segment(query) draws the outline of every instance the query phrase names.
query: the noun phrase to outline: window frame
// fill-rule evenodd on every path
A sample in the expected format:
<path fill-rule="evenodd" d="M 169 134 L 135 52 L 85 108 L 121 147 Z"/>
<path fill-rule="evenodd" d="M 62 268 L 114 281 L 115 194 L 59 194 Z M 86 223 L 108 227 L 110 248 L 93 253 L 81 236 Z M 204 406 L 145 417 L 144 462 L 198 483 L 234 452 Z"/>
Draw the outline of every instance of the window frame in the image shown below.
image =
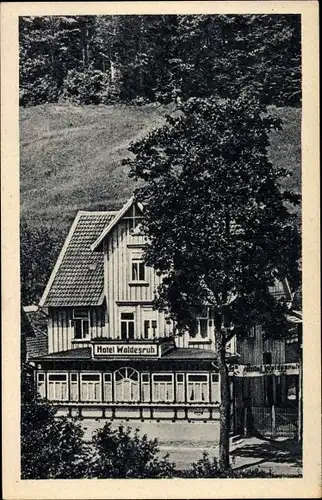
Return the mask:
<path fill-rule="evenodd" d="M 151 374 L 152 388 L 152 402 L 160 402 L 158 403 L 166 402 L 166 403 L 170 402 L 174 402 L 175 391 L 174 382 L 175 384 L 174 373 L 155 372 Z M 169 382 L 165 381 L 160 381 L 155 382 L 155 376 L 166 376 L 164 375 L 172 377 L 171 378 L 171 393 L 172 393 L 170 398 L 163 399 L 159 398 L 156 397 L 155 389 L 156 390 L 155 384 L 158 383 L 164 384 Z"/>
<path fill-rule="evenodd" d="M 72 401 L 79 401 L 80 394 L 79 393 L 79 372 L 76 372 L 74 371 L 69 373 L 69 382 L 70 386 L 69 387 L 69 400 Z M 73 398 L 73 388 L 75 388 L 76 395 Z M 75 380 L 73 380 L 73 378 L 74 376 Z"/>
<path fill-rule="evenodd" d="M 210 403 L 209 377 L 209 373 L 205 372 L 200 372 L 196 373 L 194 372 L 186 373 L 186 398 L 187 402 L 192 403 Z M 195 395 L 193 399 L 192 399 L 190 394 L 192 389 L 196 393 L 196 386 L 199 386 L 200 394 L 202 394 L 204 384 L 206 389 L 205 399 L 195 399 Z M 202 376 L 206 379 L 202 381 L 189 381 L 190 376 Z"/>
<path fill-rule="evenodd" d="M 263 354 L 263 365 L 272 365 L 273 363 L 273 359 L 272 352 L 270 351 L 264 351 Z M 269 362 L 267 362 L 267 357 L 269 358 Z"/>
<path fill-rule="evenodd" d="M 129 285 L 141 284 L 147 284 L 146 266 L 144 260 L 143 256 L 144 248 L 132 248 L 130 254 L 130 264 L 129 268 L 130 274 Z"/>
<path fill-rule="evenodd" d="M 73 314 L 72 318 L 73 324 L 74 336 L 73 340 L 78 341 L 90 340 L 91 336 L 91 330 L 90 332 L 91 323 L 90 312 L 89 308 L 76 307 L 74 308 L 73 309 Z M 87 317 L 79 315 L 78 317 L 76 313 L 74 313 L 78 310 L 82 310 L 87 311 Z M 77 321 L 80 326 L 81 337 L 76 336 L 76 323 Z M 87 325 L 88 330 L 86 334 L 84 334 L 84 323 L 87 323 L 88 327 Z"/>
<path fill-rule="evenodd" d="M 80 388 L 79 401 L 86 402 L 101 402 L 102 398 L 102 373 L 100 372 L 96 372 L 88 371 L 90 372 L 83 371 L 85 372 L 80 372 L 79 385 Z M 84 383 L 93 382 L 96 384 L 99 384 L 99 398 L 97 399 L 83 399 L 82 397 L 83 387 L 83 378 L 84 374 L 86 376 L 97 376 L 100 378 L 99 379 L 95 381 L 85 380 Z M 95 390 L 94 388 L 94 392 L 95 394 Z"/>
<path fill-rule="evenodd" d="M 44 399 L 46 397 L 47 391 L 47 380 L 46 373 L 44 372 L 37 372 L 36 375 L 36 391 L 40 398 Z M 43 380 L 39 380 L 40 375 L 41 376 L 43 377 Z M 40 390 L 41 388 L 41 392 Z"/>
<path fill-rule="evenodd" d="M 176 372 L 175 383 L 176 398 L 176 402 L 182 403 L 186 402 L 186 380 L 185 373 L 183 372 Z M 179 390 L 183 391 L 182 392 L 182 396 L 179 396 Z M 181 380 L 178 379 L 181 378 Z"/>
<path fill-rule="evenodd" d="M 120 336 L 121 340 L 131 340 L 135 339 L 135 311 L 122 311 L 121 309 L 120 314 Z M 126 324 L 126 335 L 124 339 L 123 337 L 122 328 L 122 324 Z M 129 325 L 133 323 L 133 336 L 129 336 Z M 126 318 L 122 318 L 122 314 L 123 316 L 125 314 L 129 314 L 133 315 L 133 319 Z"/>
<path fill-rule="evenodd" d="M 191 330 L 189 337 L 189 341 L 209 342 L 213 333 L 210 329 L 214 329 L 214 320 L 211 316 L 211 308 L 208 306 L 203 306 L 203 310 L 199 311 L 199 315 L 196 315 L 196 330 L 194 334 Z M 206 335 L 202 335 L 201 321 L 206 321 L 207 326 Z"/>
<path fill-rule="evenodd" d="M 102 384 L 103 388 L 103 401 L 106 402 L 112 402 L 113 400 L 114 381 L 113 380 L 113 372 L 103 372 Z M 106 380 L 107 376 L 109 376 L 109 380 Z M 108 393 L 109 390 L 109 395 Z"/>
<path fill-rule="evenodd" d="M 139 403 L 140 401 L 141 395 L 140 391 L 141 387 L 141 379 L 139 371 L 131 367 L 127 366 L 122 366 L 124 367 L 117 368 L 113 373 L 114 392 L 114 396 L 115 402 L 120 403 Z M 130 393 L 132 393 L 132 384 L 134 385 L 136 390 L 137 398 L 124 399 L 124 381 L 130 381 L 131 386 Z M 117 384 L 118 382 L 122 383 L 122 397 L 120 400 L 118 397 Z M 125 372 L 126 376 L 122 376 L 118 381 L 116 377 L 119 371 L 122 375 L 122 370 L 126 371 Z M 133 373 L 137 376 L 137 380 L 132 378 Z M 129 377 L 129 370 L 133 371 Z"/>
<path fill-rule="evenodd" d="M 143 332 L 143 339 L 147 340 L 156 338 L 158 335 L 158 312 L 151 307 L 149 308 L 148 307 L 142 309 Z M 147 332 L 147 336 L 146 333 L 146 324 L 148 323 Z M 153 323 L 155 323 L 155 328 L 153 328 Z"/>
<path fill-rule="evenodd" d="M 140 375 L 140 402 L 147 403 L 147 402 L 151 402 L 151 374 L 148 372 L 141 372 Z M 146 399 L 144 396 L 144 389 L 147 388 L 148 396 Z M 146 380 L 143 379 L 146 378 Z"/>
<path fill-rule="evenodd" d="M 49 401 L 60 402 L 66 402 L 70 401 L 69 377 L 69 372 L 47 372 L 46 383 L 47 384 L 46 391 L 47 397 Z M 54 389 L 55 394 L 56 392 L 56 385 L 55 383 L 65 384 L 66 384 L 66 397 L 64 398 L 58 398 L 60 399 L 53 398 L 53 399 L 49 397 L 50 393 L 50 382 L 55 384 Z M 51 375 L 52 376 L 64 376 L 66 380 L 50 380 Z"/>

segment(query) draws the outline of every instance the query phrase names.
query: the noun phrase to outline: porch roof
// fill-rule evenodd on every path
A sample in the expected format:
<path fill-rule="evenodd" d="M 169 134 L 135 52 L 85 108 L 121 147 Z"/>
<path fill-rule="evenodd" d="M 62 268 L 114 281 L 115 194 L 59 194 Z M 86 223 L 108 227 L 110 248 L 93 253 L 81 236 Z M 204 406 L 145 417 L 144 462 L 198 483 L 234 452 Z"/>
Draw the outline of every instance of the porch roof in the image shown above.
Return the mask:
<path fill-rule="evenodd" d="M 192 348 L 176 348 L 167 352 L 160 358 L 153 358 L 153 361 L 163 360 L 167 359 L 172 360 L 191 360 L 195 359 L 216 360 L 217 358 L 216 353 L 212 351 Z M 30 359 L 30 361 L 50 361 L 59 360 L 63 361 L 74 360 L 92 360 L 92 354 L 91 347 L 84 347 L 82 348 L 77 348 L 49 354 L 39 357 Z M 118 357 L 103 358 L 99 360 L 101 361 L 111 360 L 115 361 L 119 360 L 124 362 L 124 358 Z M 125 357 L 129 360 L 140 360 L 145 361 L 146 359 L 141 356 L 139 357 Z M 96 358 L 94 362 L 98 362 Z"/>
<path fill-rule="evenodd" d="M 82 348 L 77 348 L 49 354 L 39 357 L 35 357 L 29 360 L 32 361 L 73 361 L 78 360 L 95 361 L 95 363 L 102 361 L 104 362 L 109 361 L 120 361 L 124 362 L 125 359 L 129 361 L 151 361 L 155 362 L 167 360 L 172 361 L 179 360 L 183 361 L 188 360 L 213 361 L 217 361 L 217 354 L 213 351 L 204 349 L 188 348 L 175 348 L 171 351 L 165 352 L 163 356 L 159 358 L 152 358 L 140 356 L 141 357 L 131 357 L 127 356 L 121 357 L 117 356 L 117 357 L 102 358 L 98 360 L 93 358 L 91 347 L 84 347 Z M 228 363 L 237 362 L 238 355 L 231 355 L 227 354 L 226 360 Z"/>

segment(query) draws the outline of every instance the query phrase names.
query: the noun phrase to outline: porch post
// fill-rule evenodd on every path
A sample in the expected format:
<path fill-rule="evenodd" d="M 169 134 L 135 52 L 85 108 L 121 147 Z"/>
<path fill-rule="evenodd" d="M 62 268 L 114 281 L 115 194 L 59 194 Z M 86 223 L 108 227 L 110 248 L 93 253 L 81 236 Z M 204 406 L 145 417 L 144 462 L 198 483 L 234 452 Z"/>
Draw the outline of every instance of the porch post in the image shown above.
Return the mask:
<path fill-rule="evenodd" d="M 276 410 L 275 406 L 276 398 L 276 375 L 273 375 L 273 399 L 271 408 L 272 424 L 272 436 L 275 437 L 276 435 Z"/>

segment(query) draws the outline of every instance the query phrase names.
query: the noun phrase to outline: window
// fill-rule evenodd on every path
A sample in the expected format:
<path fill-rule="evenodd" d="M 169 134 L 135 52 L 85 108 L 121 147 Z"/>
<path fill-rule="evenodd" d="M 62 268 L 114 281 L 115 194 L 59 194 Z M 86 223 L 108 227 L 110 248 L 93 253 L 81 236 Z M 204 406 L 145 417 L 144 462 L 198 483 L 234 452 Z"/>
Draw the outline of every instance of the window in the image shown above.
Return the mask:
<path fill-rule="evenodd" d="M 213 329 L 214 324 L 213 323 L 213 319 L 211 318 L 210 309 L 207 307 L 205 307 L 197 313 L 195 325 L 191 332 L 191 337 L 201 340 L 209 338 L 210 329 Z"/>
<path fill-rule="evenodd" d="M 151 308 L 147 308 L 143 309 L 143 337 L 144 339 L 148 339 L 155 338 L 157 334 L 157 311 L 156 311 Z"/>
<path fill-rule="evenodd" d="M 204 402 L 209 401 L 208 377 L 207 374 L 188 374 L 187 377 L 187 391 L 188 401 L 194 402 Z"/>
<path fill-rule="evenodd" d="M 115 372 L 115 398 L 117 402 L 124 402 L 139 401 L 139 373 L 135 370 L 131 368 L 126 367 L 120 369 Z"/>
<path fill-rule="evenodd" d="M 101 401 L 101 374 L 86 374 L 82 373 L 81 376 L 81 401 Z"/>
<path fill-rule="evenodd" d="M 104 394 L 104 401 L 108 401 L 111 402 L 112 400 L 112 374 L 110 373 L 104 373 L 103 379 L 104 381 L 104 388 L 103 386 Z"/>
<path fill-rule="evenodd" d="M 125 313 L 121 313 L 121 339 L 123 340 L 134 339 L 134 313 L 130 312 L 123 312 Z"/>
<path fill-rule="evenodd" d="M 270 352 L 264 352 L 263 355 L 263 364 L 266 365 L 272 364 L 272 353 Z"/>
<path fill-rule="evenodd" d="M 237 338 L 235 334 L 227 343 L 226 346 L 226 351 L 231 354 L 235 354 L 237 350 Z"/>
<path fill-rule="evenodd" d="M 56 373 L 54 374 L 48 374 L 48 399 L 55 401 L 64 401 L 68 400 L 68 381 L 67 374 L 62 374 Z"/>
<path fill-rule="evenodd" d="M 157 321 L 155 320 L 144 320 L 144 337 L 145 339 L 154 338 L 156 335 L 157 325 Z"/>
<path fill-rule="evenodd" d="M 179 402 L 184 402 L 185 400 L 185 395 L 184 378 L 184 374 L 177 373 L 176 376 L 176 401 Z"/>
<path fill-rule="evenodd" d="M 75 308 L 73 312 L 74 328 L 74 338 L 77 339 L 85 339 L 89 338 L 90 334 L 89 329 L 89 313 L 88 309 L 84 308 Z"/>
<path fill-rule="evenodd" d="M 151 374 L 145 373 L 141 375 L 141 400 L 144 402 L 149 402 L 151 397 L 150 392 L 150 375 Z"/>
<path fill-rule="evenodd" d="M 265 404 L 271 407 L 274 403 L 274 378 L 273 380 L 274 375 L 266 375 L 268 376 L 264 376 L 264 392 Z"/>
<path fill-rule="evenodd" d="M 78 384 L 78 373 L 71 373 L 70 376 L 70 397 L 71 401 L 78 401 L 79 397 Z"/>
<path fill-rule="evenodd" d="M 144 262 L 142 261 L 132 261 L 132 281 L 144 281 L 145 279 L 145 269 Z"/>
<path fill-rule="evenodd" d="M 45 374 L 43 373 L 37 373 L 37 392 L 41 398 L 45 398 Z"/>
<path fill-rule="evenodd" d="M 217 373 L 212 373 L 211 376 L 211 398 L 212 402 L 220 402 L 220 391 L 219 378 L 219 374 Z"/>
<path fill-rule="evenodd" d="M 143 253 L 142 249 L 136 249 L 132 251 L 131 273 L 131 277 L 132 281 L 145 281 L 145 267 L 143 259 Z"/>
<path fill-rule="evenodd" d="M 129 225 L 131 234 L 133 235 L 137 234 L 141 234 L 141 227 L 140 221 L 142 218 L 142 214 L 140 210 L 133 204 L 123 218 L 129 220 Z"/>
<path fill-rule="evenodd" d="M 153 402 L 164 402 L 173 401 L 174 397 L 173 382 L 173 374 L 153 374 Z"/>
<path fill-rule="evenodd" d="M 296 376 L 292 375 L 288 375 L 283 379 L 285 380 L 286 396 L 286 401 L 287 405 L 291 405 L 290 406 L 298 404 L 298 400 L 299 396 L 298 394 L 299 390 L 299 379 L 297 375 Z"/>
<path fill-rule="evenodd" d="M 248 332 L 248 337 L 250 338 L 254 338 L 256 334 L 256 326 L 254 326 L 250 328 Z"/>

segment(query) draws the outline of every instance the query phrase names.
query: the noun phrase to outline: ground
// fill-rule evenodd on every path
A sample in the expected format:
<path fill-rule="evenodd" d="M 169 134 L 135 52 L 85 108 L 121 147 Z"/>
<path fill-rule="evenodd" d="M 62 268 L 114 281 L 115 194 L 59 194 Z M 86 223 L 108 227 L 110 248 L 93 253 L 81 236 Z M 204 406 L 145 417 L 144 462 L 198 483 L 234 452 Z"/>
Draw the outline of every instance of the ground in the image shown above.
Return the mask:
<path fill-rule="evenodd" d="M 137 421 L 129 421 L 113 420 L 113 427 L 121 424 L 139 429 L 142 434 L 146 433 L 149 438 L 157 438 L 159 443 L 160 455 L 169 454 L 171 460 L 175 462 L 177 470 L 182 470 L 190 468 L 191 463 L 199 460 L 205 450 L 212 457 L 218 457 L 219 433 L 219 422 L 195 422 Z M 242 438 L 231 444 L 231 463 L 233 468 L 238 470 L 251 469 L 258 469 L 271 472 L 275 476 L 301 477 L 302 472 L 301 449 L 296 439 L 282 438 L 272 439 L 249 437 L 251 438 Z M 106 424 L 104 420 L 84 419 L 82 425 L 85 431 L 85 439 L 89 440 L 93 430 Z"/>
<path fill-rule="evenodd" d="M 232 467 L 239 470 L 252 469 L 258 469 L 271 472 L 273 476 L 302 477 L 302 458 L 301 447 L 297 439 L 283 438 L 274 439 L 276 440 L 252 437 L 243 439 L 231 447 L 231 459 Z"/>

